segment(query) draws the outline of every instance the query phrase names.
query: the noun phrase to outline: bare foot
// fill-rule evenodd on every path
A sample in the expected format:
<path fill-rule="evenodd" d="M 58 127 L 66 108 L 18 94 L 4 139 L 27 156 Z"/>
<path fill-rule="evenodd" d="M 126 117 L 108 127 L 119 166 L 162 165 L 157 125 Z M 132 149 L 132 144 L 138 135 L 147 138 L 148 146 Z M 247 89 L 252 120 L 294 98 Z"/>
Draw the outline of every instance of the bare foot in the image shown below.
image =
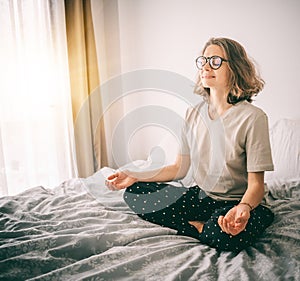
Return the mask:
<path fill-rule="evenodd" d="M 202 233 L 203 228 L 204 224 L 203 222 L 197 221 L 189 221 L 189 224 L 193 225 L 198 231 L 200 233 Z"/>

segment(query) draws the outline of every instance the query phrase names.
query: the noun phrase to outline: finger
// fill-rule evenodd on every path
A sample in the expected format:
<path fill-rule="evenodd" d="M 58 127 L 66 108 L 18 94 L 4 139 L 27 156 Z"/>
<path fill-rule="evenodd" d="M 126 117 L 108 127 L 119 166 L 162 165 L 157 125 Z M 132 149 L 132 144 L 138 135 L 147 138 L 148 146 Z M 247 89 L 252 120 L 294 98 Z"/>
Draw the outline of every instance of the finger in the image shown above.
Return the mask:
<path fill-rule="evenodd" d="M 106 182 L 106 186 L 107 186 L 109 190 L 115 190 L 114 186 L 111 182 L 107 181 Z"/>
<path fill-rule="evenodd" d="M 235 219 L 234 215 L 230 212 L 229 212 L 225 215 L 224 219 L 225 218 L 227 222 L 233 222 Z"/>
<path fill-rule="evenodd" d="M 233 225 L 232 227 L 226 218 L 222 216 L 220 216 L 218 220 L 218 222 L 223 232 L 225 232 L 227 234 L 232 235 L 236 235 L 236 231 Z"/>
<path fill-rule="evenodd" d="M 244 221 L 240 222 L 242 223 L 236 223 L 234 228 L 231 231 L 232 235 L 236 235 L 240 233 L 245 230 L 246 226 L 248 222 L 248 220 Z"/>
<path fill-rule="evenodd" d="M 223 220 L 224 218 L 224 216 L 219 216 L 218 221 L 218 223 L 222 231 L 225 232 Z"/>
<path fill-rule="evenodd" d="M 109 181 L 113 180 L 118 177 L 118 173 L 114 173 L 116 174 L 113 174 L 107 177 L 107 180 L 111 180 Z"/>
<path fill-rule="evenodd" d="M 228 234 L 229 234 L 229 228 L 230 228 L 228 220 L 227 220 L 225 216 L 223 219 L 223 231 Z"/>
<path fill-rule="evenodd" d="M 106 184 L 109 189 L 114 191 L 117 190 L 121 189 L 120 186 L 121 185 L 117 183 L 117 179 L 113 179 L 115 180 L 108 180 L 107 179 Z"/>
<path fill-rule="evenodd" d="M 112 181 L 110 180 L 105 180 L 105 184 L 108 188 L 109 187 L 112 185 Z"/>
<path fill-rule="evenodd" d="M 224 217 L 223 216 L 219 216 L 218 221 L 218 223 L 220 227 L 222 230 L 223 231 L 224 231 L 223 228 L 223 219 Z"/>
<path fill-rule="evenodd" d="M 237 227 L 235 228 L 234 228 L 230 230 L 230 234 L 234 236 L 239 234 L 239 233 L 243 231 L 243 228 Z"/>
<path fill-rule="evenodd" d="M 113 182 L 112 185 L 114 186 L 114 190 L 121 190 L 125 188 L 126 188 L 126 183 L 120 182 L 122 183 L 118 182 L 120 183 L 116 182 Z"/>
<path fill-rule="evenodd" d="M 235 230 L 231 230 L 228 234 L 234 236 L 235 236 L 240 233 L 238 231 L 234 229 Z"/>

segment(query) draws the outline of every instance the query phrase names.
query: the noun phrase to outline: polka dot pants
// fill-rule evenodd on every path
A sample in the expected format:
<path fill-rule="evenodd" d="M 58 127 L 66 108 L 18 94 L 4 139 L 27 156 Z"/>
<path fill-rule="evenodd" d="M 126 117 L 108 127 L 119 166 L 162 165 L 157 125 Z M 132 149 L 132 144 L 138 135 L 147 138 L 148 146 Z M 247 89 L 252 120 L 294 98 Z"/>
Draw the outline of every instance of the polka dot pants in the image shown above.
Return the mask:
<path fill-rule="evenodd" d="M 197 186 L 189 188 L 177 187 L 171 185 L 165 184 L 139 182 L 127 188 L 124 194 L 124 200 L 133 211 L 139 216 L 145 220 L 159 225 L 177 230 L 179 235 L 183 235 L 193 237 L 197 239 L 202 243 L 220 250 L 229 251 L 240 251 L 253 244 L 266 228 L 272 223 L 274 215 L 268 208 L 260 205 L 251 212 L 251 216 L 245 230 L 235 236 L 229 235 L 222 231 L 217 222 L 220 215 L 224 215 L 234 206 L 239 203 L 236 201 L 216 201 L 206 195 L 204 191 Z M 205 224 L 201 233 L 193 226 L 188 223 L 188 221 L 200 221 Z"/>

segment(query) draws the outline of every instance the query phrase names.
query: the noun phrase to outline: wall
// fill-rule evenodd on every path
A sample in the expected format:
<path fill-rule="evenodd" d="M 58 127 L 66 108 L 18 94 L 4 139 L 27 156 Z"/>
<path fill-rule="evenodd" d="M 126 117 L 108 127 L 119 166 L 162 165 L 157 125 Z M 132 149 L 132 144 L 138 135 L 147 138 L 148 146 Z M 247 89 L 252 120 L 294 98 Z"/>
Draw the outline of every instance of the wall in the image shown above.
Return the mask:
<path fill-rule="evenodd" d="M 235 39 L 241 43 L 258 64 L 262 75 L 266 82 L 265 90 L 257 98 L 256 104 L 262 107 L 269 115 L 271 124 L 280 118 L 300 118 L 299 101 L 299 91 L 297 83 L 300 78 L 300 55 L 299 57 L 300 33 L 297 29 L 300 25 L 300 0 L 254 0 L 250 1 L 232 0 L 217 0 L 213 2 L 200 0 L 151 0 L 121 0 L 119 4 L 121 46 L 122 58 L 122 71 L 127 72 L 135 69 L 150 68 L 164 69 L 179 73 L 194 81 L 196 74 L 194 60 L 209 37 L 223 36 Z"/>

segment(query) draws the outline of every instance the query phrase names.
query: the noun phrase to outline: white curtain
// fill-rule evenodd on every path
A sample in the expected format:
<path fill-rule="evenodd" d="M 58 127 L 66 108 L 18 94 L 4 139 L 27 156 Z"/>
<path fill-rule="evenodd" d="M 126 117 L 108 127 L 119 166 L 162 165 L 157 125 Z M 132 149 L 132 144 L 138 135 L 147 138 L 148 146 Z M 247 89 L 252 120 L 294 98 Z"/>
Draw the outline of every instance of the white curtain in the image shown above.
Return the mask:
<path fill-rule="evenodd" d="M 41 185 L 47 187 L 53 187 L 65 180 L 77 176 L 74 152 L 73 127 L 70 91 L 69 84 L 67 49 L 65 25 L 64 0 L 53 1 L 49 0 L 0 0 L 0 35 L 1 39 L 0 62 L 0 195 L 11 194 L 16 194 L 30 187 Z"/>

